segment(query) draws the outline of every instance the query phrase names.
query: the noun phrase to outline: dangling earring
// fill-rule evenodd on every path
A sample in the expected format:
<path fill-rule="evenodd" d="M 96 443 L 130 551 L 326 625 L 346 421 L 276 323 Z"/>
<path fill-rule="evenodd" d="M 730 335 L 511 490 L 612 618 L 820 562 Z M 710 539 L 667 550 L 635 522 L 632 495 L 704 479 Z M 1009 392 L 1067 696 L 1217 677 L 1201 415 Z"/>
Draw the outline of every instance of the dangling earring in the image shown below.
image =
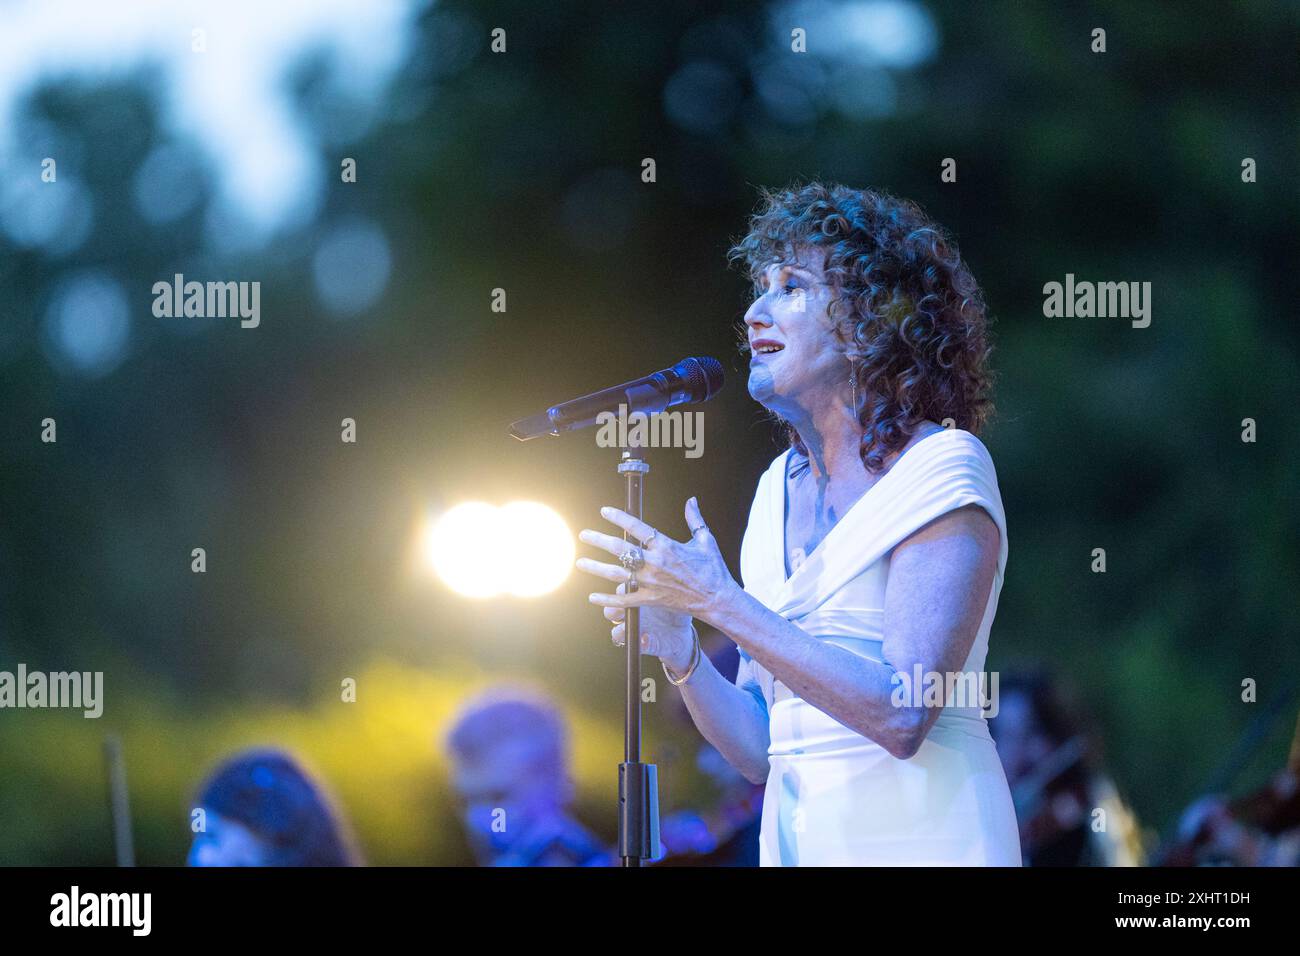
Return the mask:
<path fill-rule="evenodd" d="M 856 371 L 851 358 L 849 358 L 850 370 L 850 384 L 852 392 L 852 398 L 855 421 L 858 420 L 859 413 L 858 408 L 857 390 L 856 383 Z"/>

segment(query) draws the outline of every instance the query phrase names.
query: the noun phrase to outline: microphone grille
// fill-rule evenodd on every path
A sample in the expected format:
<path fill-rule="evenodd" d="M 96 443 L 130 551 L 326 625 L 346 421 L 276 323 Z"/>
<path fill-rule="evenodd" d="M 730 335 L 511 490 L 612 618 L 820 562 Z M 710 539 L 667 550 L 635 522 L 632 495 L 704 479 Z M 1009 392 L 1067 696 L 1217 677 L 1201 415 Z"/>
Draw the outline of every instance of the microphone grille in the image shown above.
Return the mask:
<path fill-rule="evenodd" d="M 721 389 L 724 379 L 723 367 L 720 361 L 713 357 L 704 356 L 688 358 L 681 364 L 685 369 L 689 391 L 693 401 L 698 402 L 708 400 Z"/>

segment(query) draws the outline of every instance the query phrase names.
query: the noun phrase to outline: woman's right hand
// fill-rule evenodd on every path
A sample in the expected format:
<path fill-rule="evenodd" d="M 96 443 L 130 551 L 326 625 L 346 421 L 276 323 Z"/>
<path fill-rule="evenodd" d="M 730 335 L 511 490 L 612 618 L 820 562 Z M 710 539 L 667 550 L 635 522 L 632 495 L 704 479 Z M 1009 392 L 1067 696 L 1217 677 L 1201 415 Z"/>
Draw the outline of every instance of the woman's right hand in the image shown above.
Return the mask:
<path fill-rule="evenodd" d="M 690 615 L 654 606 L 644 606 L 640 609 L 641 653 L 658 656 L 674 674 L 682 675 L 689 665 L 694 652 L 694 636 L 691 625 L 693 620 Z M 613 623 L 611 630 L 611 639 L 616 646 L 624 647 L 626 637 L 625 610 L 620 608 L 606 607 L 603 612 L 606 619 Z M 626 584 L 619 584 L 616 591 L 620 594 L 626 593 Z"/>

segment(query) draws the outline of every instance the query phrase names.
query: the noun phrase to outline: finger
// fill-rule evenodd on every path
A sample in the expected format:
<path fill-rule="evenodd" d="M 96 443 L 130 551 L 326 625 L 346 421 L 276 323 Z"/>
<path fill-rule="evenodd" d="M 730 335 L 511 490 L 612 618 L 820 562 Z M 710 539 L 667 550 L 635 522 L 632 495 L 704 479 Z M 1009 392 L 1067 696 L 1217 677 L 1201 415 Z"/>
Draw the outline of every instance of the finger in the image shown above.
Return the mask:
<path fill-rule="evenodd" d="M 586 558 L 579 558 L 576 562 L 576 567 L 581 570 L 607 580 L 621 583 L 630 580 L 630 572 L 620 566 L 600 562 Z"/>
<path fill-rule="evenodd" d="M 583 529 L 579 534 L 579 539 L 585 543 L 602 549 L 617 557 L 621 556 L 633 545 L 624 539 L 589 529 Z"/>
<path fill-rule="evenodd" d="M 632 607 L 639 607 L 644 605 L 654 598 L 646 590 L 638 590 L 629 594 L 619 594 L 593 593 L 589 594 L 589 603 L 609 607 L 625 608 Z"/>
<path fill-rule="evenodd" d="M 693 496 L 685 503 L 685 517 L 688 529 L 696 529 L 691 538 L 698 538 L 702 536 L 712 536 L 707 524 L 702 515 L 697 498 Z"/>
<path fill-rule="evenodd" d="M 643 541 L 650 536 L 656 530 L 643 521 L 617 508 L 607 506 L 601 508 L 601 515 L 612 523 L 635 536 L 638 540 Z"/>
<path fill-rule="evenodd" d="M 651 633 L 643 632 L 641 636 L 641 653 L 655 655 L 659 653 L 657 640 Z M 620 623 L 611 629 L 611 639 L 615 646 L 621 647 L 625 646 L 626 638 L 626 623 Z"/>
<path fill-rule="evenodd" d="M 622 622 L 625 617 L 625 613 L 622 609 L 608 607 L 603 609 L 604 616 L 609 620 L 616 622 Z M 621 594 L 627 593 L 628 583 L 620 583 L 616 589 L 616 593 Z"/>

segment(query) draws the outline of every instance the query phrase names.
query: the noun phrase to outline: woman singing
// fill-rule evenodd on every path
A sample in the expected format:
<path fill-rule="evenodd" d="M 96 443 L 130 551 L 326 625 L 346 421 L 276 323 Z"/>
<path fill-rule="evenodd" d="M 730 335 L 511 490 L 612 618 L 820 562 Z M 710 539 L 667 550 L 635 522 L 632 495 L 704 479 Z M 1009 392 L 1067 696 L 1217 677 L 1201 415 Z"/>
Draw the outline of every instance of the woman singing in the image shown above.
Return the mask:
<path fill-rule="evenodd" d="M 591 594 L 611 622 L 614 644 L 624 643 L 623 608 L 642 606 L 643 651 L 659 657 L 704 736 L 749 780 L 766 783 L 760 850 L 762 865 L 1020 865 L 1017 826 L 1007 783 L 976 694 L 923 695 L 916 677 L 968 688 L 982 675 L 1008 551 L 1005 520 L 992 460 L 976 435 L 989 413 L 985 313 L 980 290 L 949 238 L 913 204 L 874 192 L 815 183 L 765 195 L 748 233 L 729 253 L 747 266 L 757 295 L 745 316 L 750 394 L 786 425 L 790 443 L 760 478 L 740 551 L 742 586 L 732 578 L 694 497 L 684 507 L 689 540 L 677 541 L 616 508 L 601 515 L 642 542 L 639 549 L 612 535 L 584 529 L 580 539 L 619 558 L 618 565 L 580 558 L 579 568 L 619 585 L 615 594 Z M 734 685 L 720 676 L 700 650 L 693 617 L 725 632 L 740 648 L 741 666 Z"/>

